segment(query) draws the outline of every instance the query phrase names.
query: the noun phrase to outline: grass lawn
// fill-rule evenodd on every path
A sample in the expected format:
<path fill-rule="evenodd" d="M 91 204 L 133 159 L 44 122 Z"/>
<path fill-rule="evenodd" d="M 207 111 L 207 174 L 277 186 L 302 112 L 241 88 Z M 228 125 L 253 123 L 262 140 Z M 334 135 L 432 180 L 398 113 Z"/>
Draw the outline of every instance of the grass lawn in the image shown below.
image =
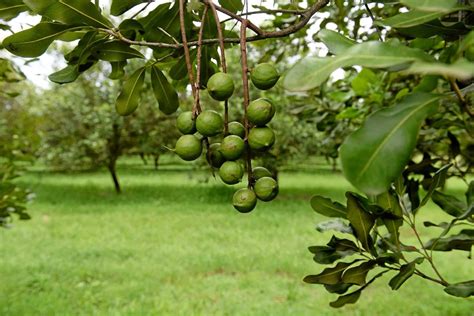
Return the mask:
<path fill-rule="evenodd" d="M 308 199 L 315 192 L 343 201 L 345 190 L 351 188 L 341 175 L 315 172 L 309 173 L 282 172 L 280 181 L 281 195 L 272 203 L 259 203 L 254 213 L 243 215 L 233 210 L 231 200 L 234 189 L 223 185 L 213 179 L 206 183 L 201 181 L 205 178 L 201 172 L 179 171 L 164 167 L 160 172 L 136 166 L 120 171 L 124 194 L 115 196 L 108 173 L 102 172 L 64 175 L 33 172 L 27 173 L 21 180 L 36 192 L 38 199 L 29 207 L 32 221 L 18 222 L 12 230 L 0 230 L 0 315 L 11 315 L 273 315 L 473 315 L 474 300 L 454 298 L 445 294 L 440 286 L 418 278 L 411 279 L 396 293 L 386 285 L 392 274 L 378 280 L 363 293 L 359 302 L 341 309 L 332 309 L 327 304 L 337 297 L 327 293 L 319 286 L 304 284 L 301 280 L 305 275 L 319 272 L 322 267 L 314 263 L 306 247 L 329 241 L 330 233 L 320 234 L 314 230 L 315 223 L 324 219 L 310 209 Z M 456 282 L 474 278 L 474 264 L 466 258 L 467 254 L 458 251 L 451 254 L 435 254 L 435 261 L 449 281 Z M 447 218 L 435 206 L 430 205 L 422 212 L 420 220 L 440 221 Z M 449 184 L 448 189 L 460 196 L 464 187 L 458 182 Z M 438 228 L 422 229 L 422 238 L 427 240 Z M 412 234 L 405 230 L 409 237 L 405 242 L 416 244 Z M 432 275 L 428 265 L 423 270 Z"/>

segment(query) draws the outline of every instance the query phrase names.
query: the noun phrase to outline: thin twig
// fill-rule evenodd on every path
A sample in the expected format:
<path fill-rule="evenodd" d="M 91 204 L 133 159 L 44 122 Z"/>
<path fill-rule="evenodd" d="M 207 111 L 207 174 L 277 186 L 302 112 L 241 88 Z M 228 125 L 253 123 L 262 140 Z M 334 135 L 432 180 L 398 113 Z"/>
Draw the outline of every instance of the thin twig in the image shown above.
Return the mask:
<path fill-rule="evenodd" d="M 224 8 L 214 4 L 214 8 L 218 11 L 219 11 L 227 15 L 233 19 L 236 20 L 240 21 L 242 23 L 244 19 L 239 15 L 232 12 Z M 264 33 L 260 28 L 251 22 L 247 20 L 248 26 L 246 26 L 257 34 L 260 35 Z M 208 3 L 213 1 L 212 0 L 203 0 L 202 2 L 206 4 L 210 4 Z"/>
<path fill-rule="evenodd" d="M 199 44 L 197 48 L 197 56 L 196 79 L 196 94 L 194 100 L 193 112 L 193 116 L 197 115 L 201 112 L 200 99 L 201 76 L 202 43 L 205 24 L 205 20 L 207 16 L 208 10 L 208 6 L 206 5 L 203 11 L 200 28 L 199 30 L 198 39 Z"/>
<path fill-rule="evenodd" d="M 266 14 L 271 15 L 280 13 L 284 14 L 303 15 L 307 10 L 308 9 L 303 10 L 299 10 L 279 9 L 265 9 L 267 10 L 262 10 L 246 12 L 245 13 L 237 14 L 239 16 L 245 16 L 262 14 Z M 222 23 L 225 23 L 235 19 L 233 18 L 230 18 L 223 20 Z"/>
<path fill-rule="evenodd" d="M 182 43 L 184 50 L 185 59 L 187 68 L 188 75 L 192 90 L 193 96 L 193 98 L 196 98 L 196 89 L 193 70 L 192 65 L 189 48 L 187 41 L 186 31 L 185 27 L 184 6 L 184 4 L 185 0 L 179 0 L 179 9 L 180 23 L 180 27 L 182 39 Z"/>
<path fill-rule="evenodd" d="M 375 23 L 375 18 L 372 12 L 367 3 L 367 0 L 364 0 L 364 4 L 367 11 L 372 21 L 372 22 L 376 29 L 378 34 L 379 39 L 383 42 L 382 33 L 382 31 L 378 24 Z"/>
<path fill-rule="evenodd" d="M 297 32 L 306 26 L 310 20 L 312 16 L 329 3 L 329 0 L 319 0 L 302 15 L 302 19 L 298 22 L 282 30 L 270 32 L 264 32 L 264 34 L 247 37 L 246 42 L 250 42 L 273 38 L 279 38 L 287 36 Z M 168 48 L 179 49 L 185 46 L 189 47 L 198 45 L 197 41 L 186 42 L 186 45 L 183 43 L 176 44 L 160 42 L 134 41 L 123 36 L 119 31 L 104 28 L 100 28 L 97 30 L 108 34 L 126 43 L 139 46 Z M 203 40 L 202 45 L 210 45 L 219 43 L 218 37 L 213 39 L 207 39 Z M 224 38 L 224 43 L 240 43 L 240 38 Z"/>
<path fill-rule="evenodd" d="M 251 151 L 248 140 L 250 125 L 247 114 L 249 103 L 250 96 L 249 95 L 248 67 L 247 54 L 246 32 L 247 30 L 247 20 L 243 20 L 241 24 L 240 37 L 241 60 L 242 70 L 243 91 L 244 113 L 245 140 L 247 150 L 246 165 L 248 176 L 248 188 L 251 188 L 253 185 L 253 178 L 251 156 Z"/>
<path fill-rule="evenodd" d="M 449 284 L 441 275 L 435 265 L 432 258 L 427 251 L 416 228 L 415 223 L 415 222 L 410 219 L 409 218 L 410 224 L 410 225 L 420 245 L 423 250 L 423 254 L 430 264 L 433 270 L 439 278 L 443 285 L 447 285 Z"/>
<path fill-rule="evenodd" d="M 470 110 L 466 99 L 465 98 L 456 82 L 453 78 L 450 78 L 449 81 L 452 89 L 455 93 L 459 100 L 460 101 L 462 110 L 463 110 L 471 117 L 473 117 L 474 115 Z"/>
<path fill-rule="evenodd" d="M 140 10 L 133 15 L 130 19 L 134 19 L 135 18 L 144 11 L 145 11 L 152 2 L 154 2 L 154 0 L 149 0 L 147 4 Z"/>
<path fill-rule="evenodd" d="M 207 2 L 213 14 L 216 24 L 217 31 L 219 42 L 220 49 L 221 53 L 221 58 L 220 62 L 223 72 L 227 74 L 227 68 L 225 52 L 225 46 L 223 32 L 221 22 L 220 24 L 218 13 L 216 9 L 215 5 L 212 0 L 207 1 Z M 228 132 L 229 111 L 228 110 L 228 100 L 224 100 L 224 136 L 227 136 Z"/>

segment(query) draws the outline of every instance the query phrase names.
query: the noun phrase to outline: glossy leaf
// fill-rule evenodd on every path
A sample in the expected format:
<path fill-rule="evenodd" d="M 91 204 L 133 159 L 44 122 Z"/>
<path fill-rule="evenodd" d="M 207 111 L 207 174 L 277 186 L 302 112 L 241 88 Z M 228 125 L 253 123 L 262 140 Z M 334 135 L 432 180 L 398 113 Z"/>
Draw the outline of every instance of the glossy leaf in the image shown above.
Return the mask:
<path fill-rule="evenodd" d="M 442 251 L 461 250 L 470 252 L 472 247 L 474 244 L 474 230 L 470 229 L 465 229 L 455 235 L 444 238 L 439 238 L 430 240 L 426 243 L 425 248 L 430 249 L 436 251 Z"/>
<path fill-rule="evenodd" d="M 413 9 L 416 9 L 421 11 L 434 12 L 448 12 L 459 4 L 457 0 L 401 0 L 400 2 L 405 5 Z"/>
<path fill-rule="evenodd" d="M 429 200 L 431 197 L 434 191 L 439 187 L 443 186 L 446 180 L 447 172 L 451 166 L 450 164 L 444 166 L 436 172 L 432 179 L 428 190 L 425 196 L 421 202 L 419 206 L 420 207 L 424 206 Z"/>
<path fill-rule="evenodd" d="M 102 28 L 108 28 L 113 27 L 113 24 L 102 15 L 97 6 L 96 6 L 89 0 L 24 0 L 24 3 L 36 13 L 49 19 L 72 25 L 85 25 Z"/>
<path fill-rule="evenodd" d="M 2 45 L 10 52 L 15 55 L 23 57 L 36 57 L 41 56 L 55 39 L 67 31 L 80 30 L 82 27 L 72 27 L 72 26 L 54 23 L 39 23 L 39 24 L 31 28 L 14 34 L 4 39 Z"/>
<path fill-rule="evenodd" d="M 342 279 L 343 282 L 349 284 L 355 284 L 361 286 L 366 284 L 366 278 L 369 271 L 373 269 L 376 265 L 376 261 L 366 261 L 368 262 L 364 262 L 358 266 L 347 269 L 343 274 Z"/>
<path fill-rule="evenodd" d="M 325 289 L 330 293 L 342 294 L 346 293 L 348 289 L 353 285 L 351 284 L 337 283 L 339 284 L 330 285 L 324 284 Z"/>
<path fill-rule="evenodd" d="M 452 216 L 457 217 L 463 214 L 467 208 L 466 205 L 455 197 L 438 191 L 434 191 L 432 195 L 432 199 L 434 203 L 438 205 L 441 209 Z"/>
<path fill-rule="evenodd" d="M 160 69 L 155 66 L 151 66 L 151 81 L 153 90 L 157 101 L 158 101 L 160 110 L 164 113 L 168 115 L 174 113 L 178 109 L 179 105 L 179 100 L 177 92 L 174 88 L 168 81 Z"/>
<path fill-rule="evenodd" d="M 286 89 L 293 91 L 306 91 L 317 87 L 327 80 L 328 77 L 338 68 L 357 65 L 369 68 L 385 68 L 410 64 L 415 61 L 432 61 L 432 58 L 421 50 L 413 49 L 401 44 L 376 42 L 368 42 L 355 45 L 336 57 L 325 57 L 327 58 L 312 57 L 306 58 L 295 64 L 289 71 L 285 77 L 283 82 Z"/>
<path fill-rule="evenodd" d="M 109 74 L 109 78 L 114 80 L 123 78 L 124 74 L 125 76 L 125 72 L 124 68 L 127 64 L 127 62 L 125 61 L 122 61 L 118 62 L 111 62 L 111 73 Z"/>
<path fill-rule="evenodd" d="M 448 286 L 444 289 L 445 292 L 451 295 L 458 297 L 467 297 L 474 296 L 474 280 L 470 280 L 472 281 L 468 281 L 452 284 Z"/>
<path fill-rule="evenodd" d="M 418 62 L 414 62 L 405 72 L 409 73 L 424 75 L 440 75 L 453 78 L 455 79 L 466 80 L 474 76 L 474 63 L 468 61 L 464 59 L 461 59 L 452 64 L 436 63 Z"/>
<path fill-rule="evenodd" d="M 376 195 L 387 191 L 390 185 L 400 174 L 408 161 L 415 146 L 418 133 L 424 119 L 431 113 L 436 110 L 440 97 L 436 95 L 417 93 L 408 96 L 397 105 L 377 111 L 366 119 L 362 127 L 347 137 L 340 149 L 343 172 L 346 178 L 358 189 L 369 195 Z"/>
<path fill-rule="evenodd" d="M 20 13 L 28 10 L 28 7 L 24 4 L 22 0 L 2 0 L 0 3 L 0 19 L 7 21 L 14 18 L 20 14 Z"/>
<path fill-rule="evenodd" d="M 468 189 L 466 192 L 466 199 L 468 208 L 469 208 L 473 207 L 474 201 L 474 180 L 471 180 L 469 184 Z"/>
<path fill-rule="evenodd" d="M 110 12 L 112 15 L 117 16 L 121 15 L 135 6 L 142 3 L 148 2 L 148 0 L 112 0 L 112 2 Z"/>
<path fill-rule="evenodd" d="M 466 34 L 470 31 L 465 24 L 461 22 L 455 23 L 443 23 L 439 20 L 435 20 L 411 27 L 405 28 L 400 28 L 396 30 L 400 33 L 411 37 L 424 38 L 429 38 L 436 35 L 446 37 L 457 38 L 457 36 Z"/>
<path fill-rule="evenodd" d="M 401 266 L 399 271 L 389 282 L 389 286 L 390 286 L 392 290 L 398 290 L 415 272 L 416 266 L 416 262 L 414 261 L 407 264 Z"/>
<path fill-rule="evenodd" d="M 61 84 L 69 83 L 73 82 L 79 77 L 80 73 L 77 66 L 75 65 L 68 65 L 67 67 L 48 76 L 49 80 L 56 83 Z"/>
<path fill-rule="evenodd" d="M 118 114 L 124 116 L 129 115 L 135 111 L 139 105 L 140 97 L 144 82 L 146 73 L 146 67 L 142 67 L 133 73 L 130 77 L 124 84 L 121 92 L 117 99 L 116 104 L 116 110 Z"/>
<path fill-rule="evenodd" d="M 361 293 L 362 292 L 358 290 L 351 293 L 341 296 L 339 296 L 337 300 L 332 302 L 330 302 L 330 306 L 334 308 L 338 308 L 342 307 L 347 304 L 353 304 L 357 302 L 360 297 Z"/>
<path fill-rule="evenodd" d="M 378 278 L 382 276 L 384 272 L 383 272 L 376 275 L 367 283 L 361 287 L 357 290 L 348 294 L 341 296 L 335 301 L 331 302 L 330 305 L 331 307 L 338 308 L 342 307 L 347 304 L 352 304 L 356 302 L 359 298 L 361 294 L 361 293 L 369 284 L 373 282 Z"/>
<path fill-rule="evenodd" d="M 356 236 L 361 242 L 363 248 L 369 251 L 373 248 L 372 242 L 372 238 L 370 236 L 370 232 L 373 227 L 375 223 L 375 218 L 370 214 L 365 211 L 354 194 L 348 192 L 346 193 L 347 201 L 347 216 L 355 232 Z"/>
<path fill-rule="evenodd" d="M 116 62 L 123 61 L 127 59 L 136 58 L 144 58 L 144 56 L 138 51 L 130 47 L 126 44 L 120 41 L 111 41 L 102 44 L 96 47 L 98 54 L 99 59 L 111 62 Z"/>
<path fill-rule="evenodd" d="M 329 264 L 335 261 L 351 255 L 360 251 L 359 247 L 355 243 L 350 240 L 337 238 L 336 236 L 333 236 L 326 246 L 313 246 L 308 248 L 309 251 L 314 254 L 313 260 L 318 263 L 323 264 Z"/>
<path fill-rule="evenodd" d="M 432 12 L 421 11 L 415 10 L 411 10 L 411 11 L 392 16 L 378 23 L 383 25 L 388 26 L 395 28 L 406 28 L 415 26 L 426 23 L 439 18 L 446 14 L 446 12 L 442 12 L 438 11 Z"/>
<path fill-rule="evenodd" d="M 311 205 L 314 211 L 325 216 L 330 217 L 334 217 L 347 218 L 347 211 L 345 206 L 337 202 L 333 202 L 328 198 L 316 195 L 311 198 Z"/>
<path fill-rule="evenodd" d="M 234 13 L 236 13 L 243 10 L 244 6 L 244 4 L 242 0 L 219 0 L 219 4 L 224 8 Z"/>
<path fill-rule="evenodd" d="M 316 284 L 324 284 L 333 285 L 337 284 L 341 282 L 342 275 L 344 271 L 350 266 L 360 260 L 356 260 L 350 263 L 340 262 L 334 267 L 324 269 L 320 274 L 316 275 L 309 275 L 305 277 L 303 281 L 307 283 Z"/>
<path fill-rule="evenodd" d="M 346 37 L 335 31 L 327 29 L 322 29 L 317 33 L 317 37 L 328 47 L 329 51 L 333 54 L 338 55 L 343 53 L 356 44 L 356 42 Z"/>

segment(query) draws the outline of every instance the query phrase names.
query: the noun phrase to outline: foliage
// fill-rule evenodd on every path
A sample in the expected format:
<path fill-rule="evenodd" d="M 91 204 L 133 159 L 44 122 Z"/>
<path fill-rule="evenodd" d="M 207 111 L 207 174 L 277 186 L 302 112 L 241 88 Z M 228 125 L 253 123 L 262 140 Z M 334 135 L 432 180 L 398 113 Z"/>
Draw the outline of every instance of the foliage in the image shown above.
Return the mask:
<path fill-rule="evenodd" d="M 18 186 L 13 180 L 19 176 L 18 169 L 14 164 L 16 160 L 31 160 L 31 153 L 29 150 L 35 145 L 33 144 L 37 139 L 33 133 L 34 129 L 31 118 L 25 113 L 25 109 L 15 101 L 14 97 L 18 96 L 18 92 L 21 86 L 21 82 L 24 78 L 23 74 L 9 61 L 5 59 L 0 59 L 0 170 L 0 226 L 8 228 L 13 220 L 14 213 L 21 220 L 27 220 L 31 218 L 26 211 L 26 203 L 31 200 L 33 196 L 30 191 Z M 12 129 L 6 128 L 13 125 Z"/>
<path fill-rule="evenodd" d="M 447 294 L 463 297 L 473 295 L 472 281 L 451 284 L 442 275 L 433 261 L 433 251 L 445 251 L 460 250 L 470 252 L 474 241 L 474 230 L 466 228 L 459 230 L 460 226 L 471 226 L 474 221 L 474 205 L 471 198 L 474 182 L 467 183 L 466 176 L 472 171 L 473 115 L 470 100 L 474 65 L 470 60 L 469 49 L 474 46 L 474 35 L 464 23 L 469 23 L 469 18 L 464 18 L 455 24 L 450 23 L 450 13 L 464 10 L 473 11 L 473 6 L 458 6 L 456 1 L 447 2 L 427 1 L 398 1 L 395 6 L 377 6 L 377 14 L 384 19 L 373 22 L 378 26 L 378 36 L 384 41 L 378 41 L 358 36 L 353 40 L 333 31 L 321 30 L 318 37 L 328 47 L 331 57 L 309 57 L 298 62 L 287 74 L 284 84 L 287 89 L 294 91 L 305 91 L 319 88 L 337 68 L 364 67 L 353 78 L 352 69 L 344 81 L 351 82 L 352 91 L 348 97 L 345 110 L 363 108 L 370 113 L 358 129 L 346 137 L 339 149 L 344 175 L 364 196 L 351 192 L 346 192 L 347 204 L 341 205 L 320 196 L 313 197 L 311 205 L 320 214 L 343 219 L 317 225 L 320 231 L 332 230 L 352 236 L 353 240 L 334 236 L 327 245 L 310 247 L 316 262 L 323 264 L 337 264 L 316 275 L 306 276 L 305 282 L 324 285 L 327 291 L 341 295 L 331 306 L 339 307 L 356 302 L 364 289 L 383 274 L 395 271 L 388 285 L 397 291 L 411 276 L 418 276 L 444 286 Z M 451 221 L 438 224 L 425 222 L 426 226 L 441 227 L 439 237 L 423 242 L 418 233 L 415 218 L 430 199 L 452 217 Z M 445 180 L 452 176 L 462 177 L 468 186 L 465 203 L 438 190 L 444 186 Z M 406 224 L 417 237 L 419 245 L 405 244 L 399 228 Z M 437 277 L 428 276 L 419 265 L 426 260 Z M 349 33 L 346 23 L 337 23 L 341 33 Z M 407 4 L 409 11 L 404 14 L 397 10 Z M 435 25 L 441 25 L 445 28 L 432 34 Z M 420 199 L 421 187 L 427 192 Z M 346 294 L 354 286 L 359 287 Z M 383 30 L 384 25 L 392 28 Z M 461 92 L 460 86 L 467 86 Z M 358 34 L 357 29 L 351 35 Z"/>
<path fill-rule="evenodd" d="M 138 154 L 146 161 L 147 156 L 153 157 L 157 167 L 159 157 L 165 150 L 163 146 L 170 146 L 178 136 L 170 126 L 172 119 L 158 114 L 149 94 L 142 94 L 142 110 L 129 117 L 123 118 L 115 113 L 113 105 L 118 86 L 115 82 L 104 80 L 102 74 L 104 70 L 97 68 L 80 78 L 75 83 L 62 87 L 57 86 L 51 90 L 45 90 L 39 96 L 41 105 L 31 105 L 37 108 L 43 118 L 43 122 L 40 128 L 42 136 L 42 143 L 38 154 L 46 164 L 55 170 L 65 171 L 86 170 L 93 170 L 104 166 L 108 168 L 115 182 L 117 191 L 121 191 L 115 171 L 116 161 L 124 154 Z"/>

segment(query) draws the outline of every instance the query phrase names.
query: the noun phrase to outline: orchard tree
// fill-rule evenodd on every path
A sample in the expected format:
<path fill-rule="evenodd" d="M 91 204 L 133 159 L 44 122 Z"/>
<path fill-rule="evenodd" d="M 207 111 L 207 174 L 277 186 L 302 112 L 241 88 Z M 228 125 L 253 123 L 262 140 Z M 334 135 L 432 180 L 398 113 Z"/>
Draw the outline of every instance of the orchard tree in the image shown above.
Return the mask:
<path fill-rule="evenodd" d="M 32 96 L 27 104 L 41 113 L 42 122 L 37 131 L 41 134 L 41 145 L 38 151 L 38 155 L 51 169 L 63 171 L 72 171 L 93 170 L 104 167 L 109 171 L 117 193 L 122 192 L 116 168 L 117 161 L 121 156 L 134 154 L 139 155 L 144 159 L 148 156 L 152 156 L 157 166 L 159 157 L 178 137 L 171 123 L 172 117 L 161 115 L 155 109 L 155 105 L 147 91 L 143 91 L 141 110 L 136 112 L 132 115 L 125 117 L 118 115 L 113 108 L 114 101 L 119 87 L 117 83 L 109 80 L 104 80 L 105 69 L 96 66 L 68 86 L 56 86 L 49 90 L 45 90 Z"/>
<path fill-rule="evenodd" d="M 19 160 L 29 161 L 33 158 L 28 150 L 32 145 L 31 142 L 35 140 L 34 134 L 30 134 L 26 137 L 28 131 L 32 132 L 31 118 L 20 104 L 15 101 L 15 97 L 18 96 L 20 89 L 25 88 L 23 84 L 24 76 L 9 60 L 0 58 L 0 170 L 0 227 L 10 227 L 15 214 L 20 220 L 26 220 L 31 218 L 26 211 L 26 204 L 31 200 L 33 196 L 30 191 L 17 185 L 14 181 L 19 175 L 15 162 Z"/>
<path fill-rule="evenodd" d="M 176 126 L 184 134 L 176 143 L 175 152 L 186 161 L 200 157 L 205 146 L 209 165 L 219 169 L 220 178 L 227 184 L 239 183 L 246 169 L 248 186 L 236 192 L 233 199 L 235 208 L 242 213 L 252 211 L 258 200 L 269 201 L 278 194 L 278 185 L 265 168 L 252 168 L 253 159 L 270 149 L 275 142 L 274 131 L 268 126 L 276 110 L 271 100 L 251 98 L 250 91 L 272 89 L 280 76 L 271 63 L 252 64 L 252 45 L 268 45 L 267 59 L 276 62 L 289 58 L 294 53 L 305 54 L 311 51 L 309 38 L 312 24 L 322 29 L 315 37 L 329 49 L 329 56 L 308 57 L 300 61 L 286 73 L 282 83 L 288 91 L 309 93 L 316 99 L 331 98 L 333 102 L 327 110 L 317 107 L 319 114 L 331 113 L 317 123 L 339 126 L 332 157 L 340 156 L 344 175 L 360 193 L 346 192 L 347 204 L 343 205 L 322 196 L 312 197 L 311 204 L 317 212 L 336 219 L 318 226 L 319 230 L 337 230 L 327 245 L 311 247 L 316 263 L 336 264 L 304 279 L 308 283 L 322 284 L 329 292 L 341 295 L 330 306 L 337 307 L 356 302 L 364 289 L 384 274 L 393 273 L 389 286 L 396 291 L 413 275 L 441 285 L 447 294 L 462 297 L 474 295 L 474 281 L 453 283 L 445 279 L 433 260 L 433 251 L 471 250 L 474 239 L 474 229 L 464 228 L 473 224 L 474 184 L 466 179 L 472 168 L 472 79 L 474 75 L 474 33 L 470 32 L 472 7 L 470 1 L 445 0 L 297 1 L 245 8 L 242 1 L 219 1 L 219 6 L 211 0 L 166 2 L 157 6 L 151 1 L 111 1 L 110 14 L 123 18 L 117 24 L 102 14 L 98 4 L 85 0 L 9 0 L 0 12 L 9 18 L 27 10 L 42 16 L 42 23 L 6 38 L 3 43 L 5 48 L 18 56 L 35 58 L 43 54 L 51 43 L 67 34 L 81 38 L 76 47 L 65 56 L 69 66 L 52 76 L 52 80 L 61 83 L 72 82 L 99 61 L 110 62 L 114 78 L 120 78 L 127 61 L 133 58 L 143 59 L 143 66 L 123 77 L 123 88 L 117 99 L 116 110 L 121 115 L 129 115 L 137 109 L 141 90 L 148 72 L 161 111 L 171 115 L 179 106 L 175 86 L 190 85 L 194 103 L 192 111 L 180 113 Z M 449 223 L 423 223 L 441 230 L 437 238 L 427 241 L 421 239 L 415 217 L 430 199 L 453 218 Z M 234 81 L 227 71 L 225 49 L 238 44 L 241 64 L 243 122 L 234 124 Z M 466 202 L 439 190 L 448 177 L 459 177 L 466 182 Z M 201 92 L 223 103 L 223 115 L 207 109 L 201 101 Z M 418 245 L 407 245 L 399 229 L 407 225 L 416 237 Z M 339 83 L 329 81 L 332 73 L 341 68 L 347 70 L 347 76 Z M 258 25 L 251 20 L 257 13 L 271 16 L 268 23 Z M 361 29 L 368 16 L 373 22 L 371 30 Z M 425 271 L 424 261 L 428 262 L 431 272 Z M 228 16 L 222 22 L 218 13 Z M 239 24 L 240 32 L 234 32 L 234 26 Z"/>

